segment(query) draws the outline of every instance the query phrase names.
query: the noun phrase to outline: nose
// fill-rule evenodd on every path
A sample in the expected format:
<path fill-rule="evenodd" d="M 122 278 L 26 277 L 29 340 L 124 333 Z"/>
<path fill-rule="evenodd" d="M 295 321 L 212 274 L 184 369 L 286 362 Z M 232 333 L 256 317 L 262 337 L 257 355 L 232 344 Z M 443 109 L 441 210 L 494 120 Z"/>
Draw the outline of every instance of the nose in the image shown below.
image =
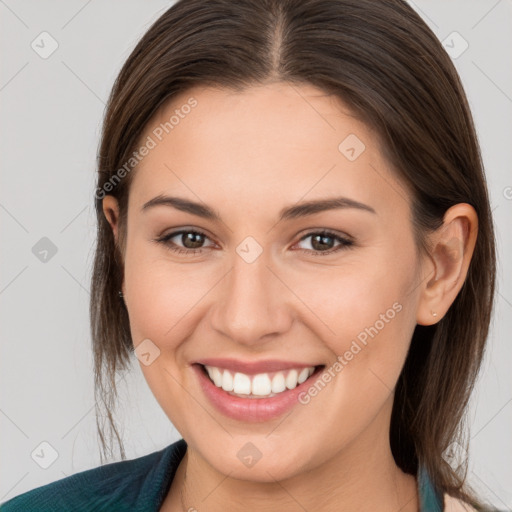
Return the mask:
<path fill-rule="evenodd" d="M 269 261 L 263 253 L 254 261 L 249 263 L 236 254 L 233 260 L 233 266 L 218 286 L 218 295 L 215 302 L 215 310 L 211 316 L 212 328 L 222 335 L 226 336 L 238 344 L 253 346 L 265 343 L 286 332 L 290 327 L 293 320 L 292 307 L 293 294 L 269 265 Z"/>

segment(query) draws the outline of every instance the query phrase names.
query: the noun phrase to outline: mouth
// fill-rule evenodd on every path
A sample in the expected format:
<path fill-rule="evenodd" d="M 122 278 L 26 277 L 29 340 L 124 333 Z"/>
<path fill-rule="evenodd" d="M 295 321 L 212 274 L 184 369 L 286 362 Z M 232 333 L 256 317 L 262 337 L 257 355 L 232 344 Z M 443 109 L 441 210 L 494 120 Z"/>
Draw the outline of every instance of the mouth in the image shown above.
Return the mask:
<path fill-rule="evenodd" d="M 221 367 L 199 364 L 202 371 L 216 387 L 223 390 L 230 395 L 242 398 L 255 399 L 271 398 L 276 396 L 289 390 L 293 390 L 299 385 L 305 382 L 323 369 L 325 365 L 293 368 L 271 372 L 264 372 L 256 374 L 250 374 L 226 369 Z"/>
<path fill-rule="evenodd" d="M 310 407 L 305 407 L 301 398 L 319 377 L 320 373 L 326 368 L 325 364 L 310 365 L 301 361 L 288 361 L 280 359 L 253 361 L 218 357 L 203 359 L 194 362 L 190 366 L 196 376 L 200 388 L 205 399 L 222 415 L 240 422 L 253 423 L 275 420 L 300 405 L 303 411 L 313 411 Z M 315 402 L 315 407 L 326 405 L 319 402 Z"/>

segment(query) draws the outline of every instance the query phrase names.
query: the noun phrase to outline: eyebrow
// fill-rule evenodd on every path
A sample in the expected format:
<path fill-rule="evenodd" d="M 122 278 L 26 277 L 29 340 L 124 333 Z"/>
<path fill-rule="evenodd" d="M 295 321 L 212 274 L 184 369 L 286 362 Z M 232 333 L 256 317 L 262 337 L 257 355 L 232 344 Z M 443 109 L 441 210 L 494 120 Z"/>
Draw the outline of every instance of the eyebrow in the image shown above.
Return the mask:
<path fill-rule="evenodd" d="M 346 197 L 335 197 L 302 202 L 282 209 L 279 214 L 279 221 L 295 219 L 312 215 L 329 210 L 351 208 L 369 212 L 376 214 L 376 211 L 371 207 L 365 204 Z M 221 221 L 221 216 L 212 208 L 204 204 L 183 198 L 172 196 L 166 196 L 161 194 L 146 202 L 140 211 L 145 212 L 151 208 L 162 205 L 167 206 L 213 221 Z"/>

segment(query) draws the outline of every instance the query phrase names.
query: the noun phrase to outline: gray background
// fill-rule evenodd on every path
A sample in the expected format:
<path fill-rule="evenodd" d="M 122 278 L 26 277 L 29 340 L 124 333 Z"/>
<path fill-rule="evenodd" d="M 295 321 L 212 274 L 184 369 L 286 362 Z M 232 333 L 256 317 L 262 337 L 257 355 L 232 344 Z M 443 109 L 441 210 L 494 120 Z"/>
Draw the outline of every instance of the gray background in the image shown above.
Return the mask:
<path fill-rule="evenodd" d="M 1 170 L 0 205 L 1 238 L 0 311 L 1 338 L 0 381 L 0 501 L 71 474 L 100 464 L 94 421 L 92 367 L 88 319 L 89 286 L 95 233 L 93 202 L 95 159 L 104 105 L 117 72 L 142 34 L 171 3 L 160 0 L 131 1 L 95 0 L 37 1 L 0 0 L 0 32 L 2 55 L 0 74 L 1 135 L 0 140 Z M 470 483 L 500 509 L 512 509 L 512 381 L 509 367 L 512 360 L 512 287 L 511 283 L 512 157 L 512 2 L 508 0 L 419 0 L 410 2 L 441 40 L 446 40 L 451 52 L 461 53 L 467 40 L 467 50 L 453 58 L 469 97 L 483 153 L 497 232 L 499 256 L 499 286 L 488 351 L 471 405 Z M 131 374 L 122 385 L 119 412 L 128 458 L 137 457 L 162 448 L 180 437 L 159 406 L 146 385 L 136 359 Z M 44 236 L 51 240 L 58 252 L 49 252 L 44 263 L 33 248 Z M 44 59 L 31 47 L 32 41 L 40 53 L 51 50 L 51 39 L 39 35 L 46 30 L 59 45 L 55 52 Z M 451 35 L 455 30 L 463 39 Z"/>

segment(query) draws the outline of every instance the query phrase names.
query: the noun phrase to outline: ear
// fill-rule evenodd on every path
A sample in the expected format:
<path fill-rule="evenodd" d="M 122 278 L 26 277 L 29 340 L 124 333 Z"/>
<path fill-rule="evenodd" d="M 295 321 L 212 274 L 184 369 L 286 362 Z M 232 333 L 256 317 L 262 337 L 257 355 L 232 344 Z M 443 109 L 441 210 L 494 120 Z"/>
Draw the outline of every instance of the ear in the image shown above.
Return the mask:
<path fill-rule="evenodd" d="M 418 304 L 416 321 L 420 325 L 431 325 L 437 323 L 446 313 L 458 294 L 464 283 L 476 242 L 478 229 L 478 218 L 476 212 L 472 206 L 466 203 L 459 203 L 448 209 L 443 217 L 443 225 L 429 236 L 431 250 L 429 254 L 425 269 L 429 277 L 423 282 Z"/>
<path fill-rule="evenodd" d="M 118 200 L 114 196 L 110 195 L 106 195 L 102 201 L 103 212 L 113 231 L 114 237 L 117 244 L 118 240 L 119 210 Z"/>
<path fill-rule="evenodd" d="M 106 195 L 102 200 L 102 204 L 103 212 L 112 229 L 116 245 L 120 246 L 119 245 L 119 205 L 117 200 L 114 196 L 110 195 Z M 123 278 L 122 291 L 124 295 L 124 280 Z"/>

